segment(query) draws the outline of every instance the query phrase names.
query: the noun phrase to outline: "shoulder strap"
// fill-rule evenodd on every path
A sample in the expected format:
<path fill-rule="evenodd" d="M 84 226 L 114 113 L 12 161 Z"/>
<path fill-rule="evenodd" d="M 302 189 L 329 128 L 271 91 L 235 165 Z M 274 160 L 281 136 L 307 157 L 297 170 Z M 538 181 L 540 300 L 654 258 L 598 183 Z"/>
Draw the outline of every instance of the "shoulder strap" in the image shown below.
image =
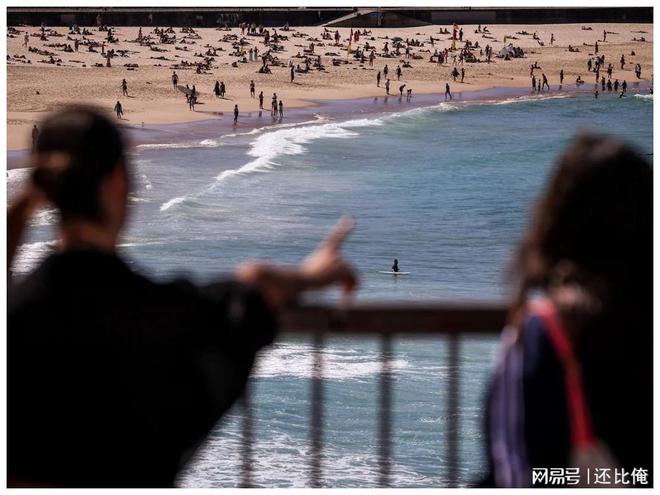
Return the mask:
<path fill-rule="evenodd" d="M 591 418 L 583 387 L 580 369 L 571 344 L 564 326 L 551 300 L 547 298 L 532 299 L 528 304 L 529 313 L 542 319 L 549 339 L 564 367 L 565 373 L 565 384 L 571 429 L 571 437 L 573 446 L 582 447 L 594 444 L 596 439 L 592 429 Z"/>

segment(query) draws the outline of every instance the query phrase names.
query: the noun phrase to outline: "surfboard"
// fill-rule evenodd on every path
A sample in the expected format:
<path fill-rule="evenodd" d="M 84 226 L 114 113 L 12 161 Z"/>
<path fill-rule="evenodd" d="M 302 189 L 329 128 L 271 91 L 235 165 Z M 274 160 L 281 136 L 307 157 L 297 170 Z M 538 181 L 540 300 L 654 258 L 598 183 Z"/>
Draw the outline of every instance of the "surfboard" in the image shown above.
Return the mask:
<path fill-rule="evenodd" d="M 192 88 L 186 88 L 186 87 L 182 85 L 178 85 L 177 88 L 180 91 L 185 94 L 190 95 L 192 92 Z"/>
<path fill-rule="evenodd" d="M 396 275 L 394 276 L 404 275 L 408 275 L 412 272 L 406 272 L 398 271 L 400 272 L 388 271 L 379 271 L 379 273 L 383 274 Z"/>

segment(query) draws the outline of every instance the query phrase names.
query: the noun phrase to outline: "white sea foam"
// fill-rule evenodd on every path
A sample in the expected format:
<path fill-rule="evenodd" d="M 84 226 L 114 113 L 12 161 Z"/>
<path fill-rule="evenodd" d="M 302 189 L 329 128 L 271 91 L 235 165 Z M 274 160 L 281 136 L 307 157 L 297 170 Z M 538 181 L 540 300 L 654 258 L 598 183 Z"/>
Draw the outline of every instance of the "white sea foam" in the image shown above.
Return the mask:
<path fill-rule="evenodd" d="M 260 378 L 281 377 L 309 378 L 312 373 L 312 362 L 313 348 L 307 344 L 278 343 L 261 354 L 253 375 Z M 324 364 L 323 369 L 323 378 L 331 380 L 358 380 L 377 375 L 382 372 L 382 365 L 379 354 L 373 353 L 352 354 L 326 347 L 322 352 Z M 408 362 L 403 359 L 394 359 L 390 361 L 390 366 L 393 371 L 402 370 L 408 367 Z"/>
<path fill-rule="evenodd" d="M 186 200 L 187 196 L 180 196 L 182 197 L 177 197 L 170 200 L 160 206 L 160 211 L 165 211 L 174 206 Z"/>
<path fill-rule="evenodd" d="M 358 133 L 353 130 L 357 128 L 382 125 L 382 119 L 357 119 L 340 123 L 329 123 L 317 125 L 304 125 L 276 130 L 261 135 L 251 143 L 251 147 L 247 154 L 255 159 L 236 169 L 225 170 L 216 177 L 216 181 L 222 181 L 228 177 L 267 170 L 278 164 L 276 160 L 279 156 L 298 155 L 305 152 L 305 144 L 318 139 L 344 139 L 356 137 Z"/>
<path fill-rule="evenodd" d="M 42 261 L 46 256 L 54 251 L 58 243 L 55 239 L 50 241 L 41 241 L 30 243 L 20 245 L 17 250 L 15 258 L 13 262 L 12 271 L 15 273 L 28 273 Z"/>
<path fill-rule="evenodd" d="M 534 95 L 515 97 L 502 100 L 490 101 L 482 102 L 487 104 L 506 105 L 514 103 L 518 103 L 540 101 L 558 99 L 573 98 L 574 96 L 570 94 L 557 94 L 553 95 Z"/>
<path fill-rule="evenodd" d="M 258 455 L 253 456 L 253 482 L 256 486 L 274 488 L 303 488 L 309 486 L 309 463 L 300 460 L 310 459 L 310 445 L 307 438 L 275 430 L 265 424 L 270 430 L 267 435 L 262 434 L 256 437 L 253 449 Z M 240 473 L 235 467 L 240 464 L 241 436 L 227 430 L 218 435 L 211 435 L 203 447 L 195 453 L 193 462 L 178 476 L 177 485 L 183 487 L 229 487 L 238 485 Z M 377 485 L 378 475 L 378 465 L 375 461 L 377 445 L 365 446 L 357 451 L 349 451 L 342 447 L 335 447 L 325 442 L 323 450 L 324 482 L 329 487 L 368 487 Z M 396 486 L 421 486 L 430 482 L 427 477 L 393 459 L 390 474 L 391 483 Z M 443 479 L 439 475 L 434 484 L 440 485 Z M 238 430 L 238 425 L 231 424 L 231 430 Z"/>
<path fill-rule="evenodd" d="M 641 100 L 653 101 L 653 94 L 634 94 L 633 96 L 636 98 L 643 99 Z"/>

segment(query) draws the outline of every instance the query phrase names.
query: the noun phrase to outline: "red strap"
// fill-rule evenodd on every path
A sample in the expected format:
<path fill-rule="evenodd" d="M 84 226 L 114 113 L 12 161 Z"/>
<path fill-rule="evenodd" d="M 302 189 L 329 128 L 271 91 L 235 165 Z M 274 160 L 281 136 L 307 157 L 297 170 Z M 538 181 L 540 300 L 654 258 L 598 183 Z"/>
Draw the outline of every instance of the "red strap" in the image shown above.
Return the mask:
<path fill-rule="evenodd" d="M 529 312 L 539 317 L 543 320 L 550 340 L 565 368 L 565 383 L 571 428 L 572 445 L 582 447 L 594 444 L 596 439 L 592 429 L 590 415 L 584 392 L 579 365 L 576 360 L 570 340 L 553 303 L 548 298 L 532 299 L 529 303 Z"/>

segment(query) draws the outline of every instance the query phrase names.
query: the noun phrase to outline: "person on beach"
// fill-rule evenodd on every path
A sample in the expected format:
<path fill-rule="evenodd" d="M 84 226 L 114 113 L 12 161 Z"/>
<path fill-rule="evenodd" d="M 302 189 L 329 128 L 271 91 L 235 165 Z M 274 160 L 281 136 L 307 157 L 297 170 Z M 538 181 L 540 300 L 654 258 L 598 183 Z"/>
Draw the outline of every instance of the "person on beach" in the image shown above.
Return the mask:
<path fill-rule="evenodd" d="M 122 119 L 123 115 L 123 108 L 120 102 L 121 101 L 117 101 L 115 106 L 114 107 L 114 112 L 115 112 L 118 119 Z"/>
<path fill-rule="evenodd" d="M 193 90 L 189 96 L 188 94 L 188 98 L 189 110 L 191 111 L 195 111 L 195 106 L 197 98 L 195 90 L 194 92 Z"/>
<path fill-rule="evenodd" d="M 622 93 L 623 94 L 625 94 L 627 90 L 627 82 L 628 81 L 624 80 L 621 85 Z"/>
<path fill-rule="evenodd" d="M 34 149 L 39 134 L 39 130 L 36 124 L 34 124 L 31 132 L 32 144 L 32 149 Z"/>
<path fill-rule="evenodd" d="M 377 87 L 380 87 L 381 77 L 381 73 L 379 70 L 376 77 Z"/>
<path fill-rule="evenodd" d="M 444 97 L 445 95 L 445 101 L 450 100 L 452 99 L 451 90 L 450 92 L 450 87 L 449 83 L 446 83 Z"/>
<path fill-rule="evenodd" d="M 400 96 L 400 100 L 402 98 L 403 94 L 403 90 L 405 89 L 406 85 L 407 84 L 404 84 L 399 87 Z"/>
<path fill-rule="evenodd" d="M 48 117 L 40 126 L 41 132 L 32 156 L 33 170 L 22 193 L 17 194 L 7 212 L 8 267 L 11 263 L 35 212 L 47 205 L 58 210 L 58 248 L 20 281 L 9 280 L 7 295 L 7 484 L 11 487 L 174 487 L 175 479 L 217 422 L 242 394 L 258 351 L 271 343 L 277 334 L 278 314 L 306 292 L 337 284 L 350 293 L 357 281 L 353 270 L 340 254 L 341 245 L 353 226 L 343 219 L 320 246 L 299 265 L 281 267 L 256 261 L 238 266 L 229 277 L 201 285 L 182 278 L 166 282 L 148 279 L 117 251 L 127 217 L 133 170 L 121 130 L 97 110 L 85 107 L 67 107 Z"/>
<path fill-rule="evenodd" d="M 216 80 L 213 91 L 217 99 L 218 98 L 219 98 L 221 93 L 220 89 L 220 85 L 219 81 Z"/>
<path fill-rule="evenodd" d="M 560 79 L 560 88 L 563 84 L 564 76 L 564 72 L 562 68 L 560 71 L 559 77 Z"/>
<path fill-rule="evenodd" d="M 385 84 L 386 94 L 389 95 L 390 85 L 390 79 L 387 79 Z"/>
<path fill-rule="evenodd" d="M 620 84 L 618 80 L 619 79 L 615 79 L 614 84 L 614 91 L 617 92 L 618 92 Z"/>
<path fill-rule="evenodd" d="M 398 259 L 394 259 L 393 264 L 391 268 L 391 271 L 396 273 L 399 272 Z"/>
<path fill-rule="evenodd" d="M 174 71 L 171 77 L 172 82 L 174 90 L 175 89 L 177 89 L 178 85 L 178 81 L 179 79 L 177 73 Z"/>
<path fill-rule="evenodd" d="M 532 88 L 533 92 L 536 91 L 536 77 L 533 75 L 531 79 L 532 83 Z"/>
<path fill-rule="evenodd" d="M 28 47 L 29 41 L 29 34 L 26 32 L 25 31 L 24 37 L 24 41 L 23 45 L 26 49 Z"/>
<path fill-rule="evenodd" d="M 295 78 L 295 71 L 293 65 L 292 65 L 290 69 L 290 82 L 293 83 Z"/>
<path fill-rule="evenodd" d="M 234 108 L 233 115 L 233 124 L 236 125 L 238 120 L 239 113 L 239 109 L 237 103 Z"/>
<path fill-rule="evenodd" d="M 261 91 L 258 97 L 259 101 L 259 109 L 262 110 L 263 110 L 263 106 L 264 98 L 263 91 Z"/>
<path fill-rule="evenodd" d="M 545 87 L 549 92 L 550 88 L 549 83 L 547 77 L 543 72 L 542 74 L 542 88 Z"/>
<path fill-rule="evenodd" d="M 653 484 L 653 381 L 653 272 L 649 268 L 653 263 L 653 174 L 651 165 L 635 149 L 610 137 L 581 135 L 562 153 L 536 209 L 516 256 L 512 274 L 516 292 L 502 336 L 499 356 L 490 383 L 484 420 L 489 473 L 481 485 L 503 487 L 550 486 L 551 481 L 533 480 L 532 470 L 556 467 L 615 466 L 625 472 L 644 472 L 648 488 Z M 581 482 L 597 488 L 599 484 L 581 472 Z M 580 454 L 584 460 L 575 462 Z"/>
<path fill-rule="evenodd" d="M 461 74 L 461 78 L 460 82 L 462 83 L 464 82 L 465 74 L 465 69 L 466 68 L 462 67 L 460 72 Z"/>
<path fill-rule="evenodd" d="M 250 95 L 253 99 L 255 96 L 255 85 L 254 80 L 251 80 L 250 83 Z"/>
<path fill-rule="evenodd" d="M 622 53 L 620 60 L 620 66 L 621 70 L 624 70 L 625 62 L 625 57 Z"/>
<path fill-rule="evenodd" d="M 280 120 L 283 119 L 284 114 L 283 109 L 283 103 L 281 99 L 280 98 L 278 106 L 279 108 L 279 116 Z"/>
<path fill-rule="evenodd" d="M 276 117 L 278 106 L 277 102 L 278 102 L 276 93 L 273 93 L 271 104 L 271 115 L 274 119 Z"/>
<path fill-rule="evenodd" d="M 122 79 L 121 86 L 122 91 L 122 95 L 127 97 L 129 96 L 128 94 L 127 83 L 126 79 Z"/>

